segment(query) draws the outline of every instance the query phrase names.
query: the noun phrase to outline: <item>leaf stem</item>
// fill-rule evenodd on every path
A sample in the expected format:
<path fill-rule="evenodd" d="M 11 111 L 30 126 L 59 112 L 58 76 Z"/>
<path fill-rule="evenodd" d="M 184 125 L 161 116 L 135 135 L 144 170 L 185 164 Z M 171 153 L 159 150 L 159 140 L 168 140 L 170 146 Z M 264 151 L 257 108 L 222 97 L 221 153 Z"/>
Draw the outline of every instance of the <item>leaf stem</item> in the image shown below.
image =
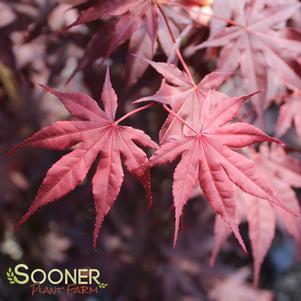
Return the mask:
<path fill-rule="evenodd" d="M 154 106 L 155 103 L 153 102 L 149 104 L 148 104 L 136 109 L 131 111 L 120 118 L 116 121 L 114 122 L 116 125 L 120 123 L 122 121 L 135 114 L 139 112 L 147 109 L 153 106 Z"/>
<path fill-rule="evenodd" d="M 163 18 L 166 25 L 171 38 L 174 44 L 176 53 L 186 73 L 190 79 L 193 86 L 196 87 L 198 86 L 196 85 L 189 69 L 179 49 L 177 45 L 177 42 L 175 38 L 169 23 L 168 19 L 165 14 L 162 8 L 158 2 L 156 2 L 156 4 Z"/>
<path fill-rule="evenodd" d="M 180 121 L 185 125 L 197 135 L 200 135 L 200 133 L 190 125 L 182 118 L 176 113 L 170 109 L 169 109 L 167 105 L 163 104 L 164 109 L 169 113 L 174 116 L 174 117 Z"/>

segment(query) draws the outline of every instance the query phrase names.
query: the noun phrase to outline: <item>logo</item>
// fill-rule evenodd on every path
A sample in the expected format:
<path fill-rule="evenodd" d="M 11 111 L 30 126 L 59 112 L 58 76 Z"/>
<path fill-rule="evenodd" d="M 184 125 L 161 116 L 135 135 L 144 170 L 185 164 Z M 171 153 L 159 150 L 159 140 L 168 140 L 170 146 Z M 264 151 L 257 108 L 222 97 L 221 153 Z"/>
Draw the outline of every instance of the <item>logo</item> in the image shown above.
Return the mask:
<path fill-rule="evenodd" d="M 76 269 L 68 270 L 70 269 L 54 269 L 47 271 L 39 268 L 32 270 L 25 264 L 19 264 L 13 268 L 9 267 L 6 273 L 7 280 L 12 285 L 29 285 L 32 291 L 32 295 L 40 294 L 57 295 L 55 294 L 67 293 L 67 295 L 74 295 L 78 294 L 82 295 L 89 294 L 98 294 L 100 290 L 105 288 L 109 285 L 101 281 L 100 270 L 88 268 Z"/>
<path fill-rule="evenodd" d="M 10 284 L 14 284 L 16 283 L 14 279 L 15 278 L 14 274 L 15 275 L 11 268 L 10 267 L 6 273 L 7 277 L 7 278 Z"/>

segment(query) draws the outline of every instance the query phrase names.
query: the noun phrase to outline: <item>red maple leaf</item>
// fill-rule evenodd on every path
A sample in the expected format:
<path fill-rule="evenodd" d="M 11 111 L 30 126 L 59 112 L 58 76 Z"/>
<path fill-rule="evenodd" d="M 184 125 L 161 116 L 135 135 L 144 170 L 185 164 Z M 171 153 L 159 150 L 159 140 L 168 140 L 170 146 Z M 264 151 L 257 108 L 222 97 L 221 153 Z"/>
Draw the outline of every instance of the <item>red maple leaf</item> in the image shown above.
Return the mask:
<path fill-rule="evenodd" d="M 75 149 L 60 159 L 49 169 L 36 197 L 30 208 L 20 221 L 19 225 L 24 223 L 37 209 L 62 197 L 74 189 L 86 176 L 94 161 L 100 158 L 92 182 L 92 188 L 97 216 L 95 227 L 93 244 L 95 248 L 100 228 L 104 218 L 108 213 L 119 193 L 123 180 L 123 170 L 121 162 L 121 155 L 124 160 L 126 168 L 142 183 L 148 196 L 149 204 L 151 204 L 151 196 L 149 176 L 148 161 L 146 154 L 134 143 L 153 148 L 157 148 L 157 144 L 142 131 L 131 127 L 119 125 L 129 114 L 115 121 L 115 116 L 117 108 L 117 97 L 111 85 L 108 69 L 101 97 L 104 105 L 104 111 L 98 106 L 95 100 L 84 94 L 78 93 L 62 93 L 47 87 L 43 88 L 59 98 L 70 113 L 80 120 L 64 121 L 59 121 L 45 128 L 28 138 L 23 142 L 15 147 L 13 151 L 25 146 L 31 146 L 58 150 L 62 150 L 76 145 Z M 143 109 L 139 108 L 136 112 Z"/>
<path fill-rule="evenodd" d="M 129 45 L 126 69 L 127 87 L 134 85 L 144 72 L 149 64 L 145 61 L 141 62 L 131 54 L 135 54 L 152 60 L 158 46 L 157 40 L 159 39 L 168 57 L 173 49 L 173 44 L 175 43 L 174 36 L 180 33 L 179 26 L 175 26 L 176 22 L 180 23 L 184 20 L 190 22 L 188 16 L 185 20 L 185 15 L 182 10 L 174 10 L 170 13 L 171 17 L 167 19 L 168 11 L 171 7 L 172 1 L 163 1 L 164 7 L 161 7 L 161 1 L 147 0 L 119 0 L 115 1 L 109 0 L 98 0 L 81 14 L 76 22 L 70 26 L 73 26 L 90 22 L 102 18 L 120 17 L 118 20 L 112 19 L 106 22 L 97 32 L 92 38 L 87 46 L 85 55 L 80 65 L 75 71 L 72 76 L 80 69 L 84 67 L 98 58 L 102 57 L 102 62 L 106 59 L 122 44 L 129 40 Z M 168 21 L 168 30 L 165 26 Z M 159 28 L 164 26 L 164 29 Z"/>
<path fill-rule="evenodd" d="M 183 72 L 174 65 L 160 62 L 147 61 L 159 73 L 164 76 L 164 80 L 159 90 L 154 95 L 141 98 L 134 102 L 137 103 L 144 101 L 153 101 L 170 105 L 175 113 L 186 121 L 193 127 L 200 130 L 200 117 L 202 105 L 207 96 L 209 91 L 211 96 L 211 108 L 213 111 L 215 107 L 229 97 L 222 93 L 215 90 L 231 75 L 231 73 L 221 72 L 214 72 L 207 75 L 197 84 L 195 84 L 192 78 L 188 76 L 189 72 Z M 177 134 L 186 133 L 190 131 L 182 122 L 170 113 L 159 133 L 160 143 L 164 143 L 170 136 Z"/>
<path fill-rule="evenodd" d="M 249 225 L 249 234 L 254 260 L 254 285 L 258 284 L 261 266 L 266 256 L 274 238 L 276 225 L 276 216 L 286 231 L 296 240 L 298 250 L 301 246 L 301 218 L 292 218 L 289 213 L 278 206 L 274 206 L 264 199 L 248 195 L 240 191 L 237 191 L 236 203 L 238 212 L 237 217 L 239 224 L 246 219 Z M 252 157 L 263 174 L 269 179 L 275 193 L 280 200 L 289 208 L 300 215 L 300 206 L 292 187 L 301 188 L 301 166 L 299 161 L 287 155 L 281 146 L 274 145 L 270 148 L 266 145 L 261 145 L 259 153 L 251 152 Z M 211 265 L 214 263 L 220 249 L 224 242 L 230 234 L 228 227 L 218 216 L 215 223 L 215 240 L 211 260 Z"/>
<path fill-rule="evenodd" d="M 280 5 L 267 6 L 265 1 L 258 0 L 254 1 L 239 1 L 235 7 L 234 20 L 230 20 L 231 26 L 223 28 L 208 39 L 208 40 L 196 47 L 198 49 L 209 47 L 222 47 L 217 64 L 219 70 L 226 71 L 231 71 L 235 70 L 239 67 L 244 80 L 247 91 L 268 90 L 268 70 L 273 70 L 283 81 L 289 88 L 301 89 L 301 79 L 297 59 L 301 54 L 301 33 L 297 30 L 286 27 L 285 23 L 300 7 L 301 3 L 296 3 Z M 264 101 L 264 94 L 256 96 L 254 104 L 259 117 L 262 118 L 264 109 L 266 105 Z"/>
<path fill-rule="evenodd" d="M 180 217 L 184 206 L 198 182 L 213 209 L 226 221 L 243 248 L 246 249 L 240 235 L 236 220 L 234 185 L 238 186 L 243 191 L 254 196 L 265 199 L 283 208 L 287 208 L 279 199 L 266 180 L 257 169 L 255 163 L 230 148 L 241 148 L 258 142 L 267 141 L 281 143 L 276 139 L 268 136 L 260 130 L 249 124 L 242 122 L 229 124 L 237 114 L 243 102 L 253 95 L 229 98 L 216 105 L 210 91 L 201 107 L 200 120 L 200 130 L 195 129 L 179 116 L 164 105 L 167 110 L 190 129 L 191 133 L 173 136 L 157 150 L 150 160 L 151 166 L 167 163 L 172 161 L 181 155 L 181 159 L 174 173 L 173 191 L 175 210 L 175 226 L 174 245 L 178 234 Z"/>
<path fill-rule="evenodd" d="M 238 9 L 240 5 L 235 1 L 214 0 L 212 6 L 212 12 L 213 12 L 211 20 L 210 29 L 210 34 L 211 36 L 217 33 L 221 29 L 225 27 L 232 22 L 231 18 L 239 13 Z M 252 0 L 255 5 L 254 8 L 258 11 L 262 10 L 266 6 L 274 6 L 288 4 L 296 4 L 299 0 L 262 0 L 256 1 L 258 0 Z M 244 0 L 238 1 L 243 5 L 248 3 Z"/>

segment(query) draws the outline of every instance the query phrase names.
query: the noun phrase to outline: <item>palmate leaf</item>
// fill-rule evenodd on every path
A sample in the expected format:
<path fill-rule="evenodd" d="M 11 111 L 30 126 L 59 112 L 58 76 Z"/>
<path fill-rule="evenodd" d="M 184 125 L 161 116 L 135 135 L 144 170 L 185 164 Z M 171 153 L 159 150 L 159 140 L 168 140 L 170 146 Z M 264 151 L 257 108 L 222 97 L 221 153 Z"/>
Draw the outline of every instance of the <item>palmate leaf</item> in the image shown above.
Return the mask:
<path fill-rule="evenodd" d="M 291 3 L 279 5 L 265 6 L 271 3 L 260 0 L 253 1 L 237 1 L 234 9 L 235 12 L 232 26 L 223 28 L 216 32 L 206 41 L 195 48 L 198 49 L 209 47 L 221 47 L 221 51 L 218 60 L 218 69 L 224 71 L 233 71 L 239 67 L 246 84 L 246 89 L 250 92 L 258 90 L 268 90 L 269 80 L 267 75 L 269 70 L 273 70 L 290 89 L 301 89 L 301 77 L 300 73 L 297 69 L 298 64 L 296 60 L 301 54 L 301 35 L 299 31 L 285 27 L 285 23 L 296 11 L 300 9 L 300 3 Z M 262 118 L 264 109 L 269 104 L 265 102 L 264 94 L 255 96 L 254 105 L 260 118 Z"/>
<path fill-rule="evenodd" d="M 126 88 L 129 88 L 135 84 L 146 70 L 149 65 L 147 61 L 143 62 L 131 54 L 145 57 L 150 60 L 153 58 L 160 44 L 167 57 L 173 56 L 174 48 L 175 47 L 173 39 L 181 36 L 181 32 L 188 24 L 192 24 L 192 20 L 184 8 L 189 8 L 193 5 L 201 5 L 206 4 L 196 1 L 171 1 L 149 0 L 96 0 L 86 7 L 88 7 L 70 27 L 91 22 L 95 20 L 104 18 L 106 21 L 97 31 L 87 45 L 83 59 L 71 76 L 71 79 L 76 72 L 100 58 L 102 62 L 109 57 L 117 49 L 128 40 L 129 42 L 128 52 L 125 71 L 126 75 Z M 169 33 L 166 22 L 170 28 Z"/>
<path fill-rule="evenodd" d="M 237 190 L 236 204 L 238 213 L 237 218 L 238 224 L 247 219 L 249 226 L 249 234 L 254 260 L 254 284 L 258 285 L 261 266 L 271 245 L 275 234 L 276 218 L 277 217 L 282 227 L 295 239 L 299 253 L 301 249 L 301 221 L 300 217 L 294 218 L 286 211 L 279 207 L 269 203 L 267 200 L 249 195 Z M 300 207 L 294 191 L 292 187 L 301 188 L 301 175 L 300 177 L 301 167 L 300 162 L 286 154 L 281 146 L 274 145 L 270 148 L 266 145 L 261 145 L 259 153 L 253 153 L 251 156 L 255 161 L 261 172 L 267 176 L 271 182 L 274 192 L 277 196 L 291 210 L 300 215 Z M 215 222 L 215 233 L 214 246 L 211 259 L 211 264 L 214 264 L 216 258 L 224 242 L 230 234 L 228 227 L 218 216 Z"/>
<path fill-rule="evenodd" d="M 148 66 L 148 62 L 142 62 L 131 54 L 139 55 L 152 60 L 158 46 L 158 39 L 163 42 L 162 46 L 168 57 L 174 46 L 166 41 L 172 39 L 162 32 L 168 32 L 162 14 L 166 10 L 172 10 L 171 15 L 176 18 L 169 18 L 170 26 L 175 30 L 172 30 L 174 34 L 179 33 L 179 28 L 174 23 L 178 14 L 182 20 L 185 16 L 184 11 L 173 10 L 172 5 L 173 3 L 149 0 L 129 0 L 123 1 L 101 0 L 97 0 L 88 7 L 70 27 L 81 24 L 84 24 L 102 18 L 110 18 L 103 26 L 101 26 L 89 42 L 86 49 L 85 55 L 79 66 L 75 71 L 72 76 L 80 69 L 86 66 L 100 57 L 103 61 L 107 58 L 120 46 L 124 43 L 129 40 L 128 59 L 127 57 L 126 69 L 127 89 L 135 84 L 145 71 Z M 164 10 L 160 11 L 158 6 L 162 4 Z M 118 17 L 117 21 L 111 17 Z M 184 7 L 187 4 L 183 3 Z"/>
<path fill-rule="evenodd" d="M 136 143 L 148 147 L 157 148 L 156 143 L 142 131 L 126 126 L 121 126 L 114 120 L 117 108 L 117 97 L 111 85 L 108 69 L 101 97 L 104 105 L 104 111 L 97 105 L 96 101 L 86 95 L 78 93 L 62 93 L 47 87 L 45 89 L 59 98 L 69 112 L 81 120 L 71 121 L 59 121 L 43 129 L 27 139 L 16 147 L 13 151 L 25 146 L 31 146 L 51 149 L 62 150 L 78 144 L 74 150 L 64 156 L 49 169 L 36 197 L 30 208 L 20 221 L 19 225 L 23 223 L 42 206 L 46 205 L 64 196 L 76 187 L 86 176 L 94 161 L 100 159 L 92 183 L 92 188 L 96 211 L 96 220 L 93 243 L 95 248 L 100 227 L 104 218 L 110 210 L 120 190 L 123 180 L 123 171 L 121 160 L 122 155 L 126 167 L 143 185 L 147 193 L 149 204 L 151 204 L 151 196 L 149 176 L 149 170 L 147 166 L 148 159 L 143 150 L 138 147 Z"/>
<path fill-rule="evenodd" d="M 260 130 L 249 124 L 241 122 L 231 124 L 232 119 L 237 115 L 242 103 L 253 95 L 229 98 L 217 105 L 209 92 L 201 108 L 200 131 L 189 135 L 182 134 L 170 137 L 155 153 L 150 160 L 150 166 L 158 165 L 171 162 L 181 155 L 181 159 L 174 173 L 173 190 L 176 222 L 175 226 L 174 245 L 177 239 L 180 218 L 183 208 L 195 187 L 196 183 L 200 185 L 205 196 L 216 213 L 228 224 L 244 250 L 246 248 L 240 235 L 236 219 L 236 206 L 234 190 L 235 185 L 250 195 L 266 200 L 293 214 L 298 214 L 291 210 L 281 201 L 267 181 L 257 169 L 255 163 L 230 148 L 241 148 L 256 143 L 266 141 L 282 143 L 278 140 L 268 136 Z"/>
<path fill-rule="evenodd" d="M 129 40 L 129 54 L 133 53 L 144 56 L 151 59 L 155 53 L 157 48 L 157 39 L 159 22 L 158 15 L 158 9 L 153 1 L 137 0 L 116 1 L 108 0 L 97 0 L 88 7 L 70 27 L 77 25 L 87 23 L 102 18 L 120 17 L 117 21 L 111 18 L 105 25 L 101 26 L 92 38 L 87 46 L 86 53 L 80 64 L 71 77 L 79 70 L 99 58 L 103 61 L 109 57 L 116 49 L 124 43 Z M 127 87 L 134 85 L 147 68 L 148 64 L 141 64 L 133 56 L 128 56 L 126 69 Z"/>
<path fill-rule="evenodd" d="M 153 101 L 170 105 L 174 112 L 190 124 L 195 128 L 200 129 L 200 119 L 201 109 L 204 101 L 208 95 L 211 99 L 211 103 L 210 110 L 213 112 L 218 103 L 222 102 L 228 98 L 228 96 L 215 90 L 233 73 L 225 72 L 213 72 L 204 77 L 197 85 L 192 83 L 187 74 L 174 65 L 161 62 L 155 62 L 147 60 L 150 65 L 165 78 L 159 90 L 154 95 L 141 98 L 134 102 L 137 103 L 147 101 Z M 159 138 L 162 145 L 171 135 L 178 135 L 184 132 L 190 132 L 174 115 L 169 115 L 160 131 Z"/>

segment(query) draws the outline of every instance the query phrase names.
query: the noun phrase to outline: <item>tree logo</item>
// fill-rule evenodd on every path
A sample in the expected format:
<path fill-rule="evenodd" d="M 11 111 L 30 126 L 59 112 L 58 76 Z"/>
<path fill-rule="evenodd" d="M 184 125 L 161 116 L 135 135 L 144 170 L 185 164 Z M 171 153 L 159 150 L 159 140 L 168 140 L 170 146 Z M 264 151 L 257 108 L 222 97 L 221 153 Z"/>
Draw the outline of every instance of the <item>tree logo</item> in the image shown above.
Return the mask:
<path fill-rule="evenodd" d="M 14 284 L 16 283 L 15 274 L 12 270 L 12 269 L 10 266 L 8 270 L 6 273 L 7 278 L 10 284 Z"/>

